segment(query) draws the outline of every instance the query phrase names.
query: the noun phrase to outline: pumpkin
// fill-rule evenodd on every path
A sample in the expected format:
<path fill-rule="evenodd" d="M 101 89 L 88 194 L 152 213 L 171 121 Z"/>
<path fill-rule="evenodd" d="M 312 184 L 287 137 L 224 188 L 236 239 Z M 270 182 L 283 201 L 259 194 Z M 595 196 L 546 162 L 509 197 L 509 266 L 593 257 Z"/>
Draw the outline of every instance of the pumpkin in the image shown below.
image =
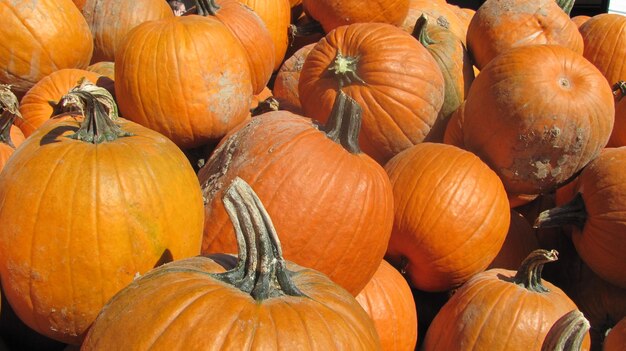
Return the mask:
<path fill-rule="evenodd" d="M 115 53 L 121 45 L 125 36 L 131 29 L 140 24 L 147 21 L 156 20 L 165 18 L 174 17 L 174 14 L 166 1 L 160 0 L 136 0 L 132 1 L 122 0 L 86 0 L 84 5 L 81 11 L 89 26 L 93 37 L 94 51 L 91 61 L 93 63 L 104 61 L 113 61 L 115 58 Z"/>
<path fill-rule="evenodd" d="M 125 349 L 186 350 L 192 349 L 221 350 L 380 350 L 380 344 L 373 322 L 352 296 L 321 273 L 295 264 L 283 258 L 278 235 L 260 200 L 243 180 L 235 178 L 225 191 L 223 201 L 235 229 L 239 250 L 237 260 L 232 256 L 201 256 L 171 262 L 153 270 L 135 280 L 118 294 L 104 307 L 83 343 L 81 350 Z"/>
<path fill-rule="evenodd" d="M 411 289 L 403 276 L 391 265 L 387 261 L 383 260 L 372 278 L 355 298 L 373 320 L 382 345 L 382 350 L 395 351 L 413 351 L 416 347 L 418 326 L 417 321 L 417 312 Z"/>
<path fill-rule="evenodd" d="M 248 7 L 236 0 L 205 0 L 198 2 L 198 13 L 204 16 L 213 16 L 227 26 L 240 43 L 245 50 L 251 72 L 253 90 L 253 94 L 260 94 L 266 86 L 272 74 L 275 64 L 275 55 L 273 39 L 265 24 L 257 14 Z"/>
<path fill-rule="evenodd" d="M 304 10 L 308 15 L 320 23 L 326 33 L 340 26 L 358 23 L 370 22 L 385 23 L 392 25 L 400 25 L 408 14 L 409 6 L 409 0 L 346 0 L 342 1 L 326 0 L 302 0 Z"/>
<path fill-rule="evenodd" d="M 21 117 L 18 107 L 19 104 L 17 98 L 13 93 L 8 85 L 0 84 L 0 171 L 13 153 L 16 147 L 20 145 L 24 140 L 24 136 L 19 129 L 13 125 L 14 120 Z"/>
<path fill-rule="evenodd" d="M 496 256 L 503 245 L 510 222 L 510 209 L 502 182 L 492 170 L 474 154 L 450 145 L 426 142 L 414 146 L 396 155 L 384 166 L 393 185 L 394 205 L 394 219 L 393 228 L 386 256 L 392 264 L 406 272 L 412 287 L 426 291 L 443 291 L 458 287 L 475 274 L 484 270 Z"/>
<path fill-rule="evenodd" d="M 476 274 L 457 290 L 436 315 L 427 332 L 423 346 L 423 351 L 442 350 L 536 350 L 540 349 L 548 332 L 555 322 L 565 314 L 577 307 L 562 290 L 541 278 L 543 264 L 557 260 L 557 251 L 536 250 L 527 257 L 517 271 L 502 269 L 492 269 Z"/>
<path fill-rule="evenodd" d="M 0 0 L 0 16 L 4 24 L 0 27 L 0 36 L 5 44 L 0 49 L 0 84 L 8 84 L 12 85 L 14 92 L 23 94 L 41 79 L 54 71 L 64 68 L 86 68 L 89 64 L 92 55 L 93 45 L 89 28 L 84 18 L 74 3 L 70 0 L 49 0 L 27 1 Z"/>
<path fill-rule="evenodd" d="M 443 143 L 456 146 L 464 149 L 463 133 L 462 129 L 464 109 L 465 107 L 465 100 L 459 106 L 451 115 L 446 126 L 443 138 Z"/>
<path fill-rule="evenodd" d="M 616 324 L 607 334 L 603 344 L 603 351 L 622 351 L 626 345 L 626 316 Z"/>
<path fill-rule="evenodd" d="M 409 11 L 400 27 L 410 33 L 416 33 L 415 26 L 420 17 L 425 16 L 432 25 L 448 30 L 455 35 L 457 39 L 461 41 L 465 46 L 467 31 L 467 25 L 459 16 L 452 6 L 444 1 L 414 0 L 410 0 Z"/>
<path fill-rule="evenodd" d="M 161 133 L 169 138 L 182 149 L 191 149 L 202 145 L 219 141 L 228 131 L 248 117 L 252 96 L 251 74 L 246 52 L 228 28 L 216 18 L 192 15 L 145 22 L 132 29 L 117 52 L 115 60 L 115 90 L 121 114 L 135 122 Z M 175 43 L 192 43 L 194 45 L 169 45 Z"/>
<path fill-rule="evenodd" d="M 626 97 L 626 82 L 622 80 L 613 85 L 613 89 L 615 100 L 615 123 L 609 140 L 606 147 L 617 147 L 626 146 Z"/>
<path fill-rule="evenodd" d="M 585 338 L 588 334 L 590 327 L 589 322 L 579 310 L 572 310 L 557 320 L 549 331 L 542 345 L 541 351 L 574 351 L 589 350 L 589 338 Z M 582 344 L 586 341 L 586 345 Z"/>
<path fill-rule="evenodd" d="M 21 129 L 25 136 L 30 136 L 37 129 L 56 114 L 55 109 L 58 103 L 64 95 L 68 93 L 77 83 L 80 79 L 84 78 L 102 87 L 112 87 L 113 83 L 109 78 L 103 77 L 97 73 L 80 69 L 68 69 L 70 68 L 56 71 L 43 78 L 25 94 L 21 101 L 19 108 L 22 118 L 16 119 L 15 124 Z"/>
<path fill-rule="evenodd" d="M 626 221 L 623 217 L 626 213 L 626 181 L 623 176 L 623 170 L 626 165 L 626 147 L 606 149 L 595 159 L 589 163 L 581 173 L 576 184 L 578 193 L 574 199 L 567 204 L 542 212 L 535 222 L 535 226 L 542 227 L 573 225 L 572 240 L 577 251 L 584 262 L 597 274 L 608 282 L 622 288 L 626 288 L 626 273 L 623 268 L 626 264 Z"/>
<path fill-rule="evenodd" d="M 538 240 L 529 222 L 517 211 L 511 209 L 510 226 L 503 244 L 500 250 L 487 269 L 498 268 L 513 270 L 519 267 L 525 258 L 533 251 L 540 248 Z"/>
<path fill-rule="evenodd" d="M 597 156 L 607 143 L 614 123 L 613 97 L 604 77 L 591 63 L 578 54 L 564 47 L 555 45 L 532 45 L 512 49 L 496 58 L 480 72 L 470 87 L 465 103 L 462 128 L 465 148 L 481 157 L 501 178 L 509 195 L 522 194 L 531 195 L 550 192 L 567 181 L 590 161 Z M 543 63 L 529 71 L 528 66 L 537 62 Z"/>
<path fill-rule="evenodd" d="M 277 73 L 273 88 L 274 95 L 279 102 L 282 109 L 298 114 L 302 114 L 302 109 L 298 92 L 298 85 L 302 68 L 306 58 L 315 45 L 315 43 L 311 43 L 301 48 L 285 61 Z"/>
<path fill-rule="evenodd" d="M 106 61 L 100 61 L 89 66 L 85 69 L 88 71 L 97 73 L 110 79 L 113 81 L 115 76 L 115 66 L 114 62 Z"/>
<path fill-rule="evenodd" d="M 269 112 L 252 118 L 251 122 L 240 126 L 222 141 L 198 174 L 205 198 L 205 225 L 202 252 L 206 254 L 224 252 L 235 252 L 236 246 L 226 212 L 220 200 L 225 185 L 238 176 L 250 184 L 264 203 L 282 237 L 285 258 L 328 275 L 332 280 L 356 296 L 373 276 L 384 256 L 391 231 L 393 208 L 391 185 L 383 168 L 359 149 L 357 140 L 361 118 L 359 106 L 345 94 L 340 94 L 330 120 L 324 127 L 320 127 L 310 119 L 284 111 Z"/>
<path fill-rule="evenodd" d="M 583 42 L 581 34 L 566 12 L 553 0 L 486 0 L 477 10 L 470 22 L 467 32 L 467 45 L 477 67 L 482 70 L 493 58 L 513 48 L 523 46 L 543 44 L 559 45 L 570 49 L 578 54 L 583 54 Z M 567 0 L 562 6 L 570 6 L 575 1 Z M 536 65 L 531 67 L 540 68 Z"/>
<path fill-rule="evenodd" d="M 583 24 L 589 19 L 592 17 L 588 15 L 577 15 L 573 17 L 571 17 L 571 20 L 575 23 L 578 28 Z"/>
<path fill-rule="evenodd" d="M 444 82 L 442 73 L 432 55 L 408 33 L 392 25 L 381 23 L 357 23 L 335 29 L 320 40 L 307 57 L 301 71 L 298 89 L 304 115 L 324 123 L 330 112 L 339 88 L 358 103 L 363 108 L 363 124 L 359 142 L 363 151 L 382 164 L 401 151 L 423 141 L 434 123 L 444 101 Z"/>
<path fill-rule="evenodd" d="M 0 174 L 0 221 L 5 224 L 0 229 L 0 274 L 4 293 L 15 312 L 24 323 L 39 333 L 65 343 L 79 344 L 101 308 L 116 293 L 140 274 L 165 261 L 198 255 L 200 251 L 202 226 L 202 201 L 200 188 L 192 168 L 181 151 L 164 136 L 134 123 L 116 117 L 116 109 L 111 95 L 104 89 L 96 87 L 85 80 L 62 99 L 61 106 L 71 105 L 83 111 L 82 115 L 49 122 L 29 137 L 11 157 Z"/>
<path fill-rule="evenodd" d="M 594 16 L 580 26 L 579 30 L 582 36 L 584 44 L 583 56 L 595 65 L 605 77 L 610 85 L 622 80 L 626 80 L 626 17 L 615 13 L 603 13 Z"/>

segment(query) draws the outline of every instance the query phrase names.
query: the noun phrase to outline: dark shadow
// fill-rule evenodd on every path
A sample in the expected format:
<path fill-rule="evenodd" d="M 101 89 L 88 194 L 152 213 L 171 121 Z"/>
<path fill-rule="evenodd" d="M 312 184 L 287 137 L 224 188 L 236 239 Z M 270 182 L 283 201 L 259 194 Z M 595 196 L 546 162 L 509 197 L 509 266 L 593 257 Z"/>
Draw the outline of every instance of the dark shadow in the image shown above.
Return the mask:
<path fill-rule="evenodd" d="M 158 267 L 162 265 L 173 261 L 173 257 L 171 252 L 167 247 L 163 252 L 158 261 L 155 263 L 154 268 Z"/>
<path fill-rule="evenodd" d="M 47 133 L 41 138 L 40 142 L 40 146 L 49 144 L 59 142 L 58 138 L 68 131 L 74 132 L 78 131 L 78 127 L 72 126 L 62 125 L 64 126 L 58 126 L 54 128 Z"/>
<path fill-rule="evenodd" d="M 236 256 L 220 253 L 216 254 L 211 254 L 206 256 L 222 266 L 223 268 L 227 270 L 227 271 L 232 269 L 236 266 L 238 261 L 238 257 Z"/>

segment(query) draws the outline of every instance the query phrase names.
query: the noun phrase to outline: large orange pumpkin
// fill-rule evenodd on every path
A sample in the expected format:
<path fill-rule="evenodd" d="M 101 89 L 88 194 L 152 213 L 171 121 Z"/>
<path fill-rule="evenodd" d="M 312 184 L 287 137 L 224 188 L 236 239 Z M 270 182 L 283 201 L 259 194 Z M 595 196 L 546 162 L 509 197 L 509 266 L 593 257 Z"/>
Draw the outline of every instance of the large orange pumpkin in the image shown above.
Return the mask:
<path fill-rule="evenodd" d="M 339 87 L 363 108 L 363 126 L 359 141 L 363 151 L 382 164 L 401 151 L 424 140 L 435 121 L 444 101 L 444 82 L 442 73 L 434 59 L 426 49 L 408 33 L 392 25 L 380 23 L 356 23 L 333 30 L 320 40 L 306 58 L 301 72 L 298 91 L 305 116 L 324 122 L 329 115 Z"/>
<path fill-rule="evenodd" d="M 398 26 L 403 22 L 408 13 L 409 7 L 409 0 L 346 0 L 342 1 L 326 0 L 304 0 L 302 1 L 305 12 L 320 23 L 326 33 L 340 26 L 356 23 L 371 22 L 385 23 Z"/>
<path fill-rule="evenodd" d="M 614 13 L 603 13 L 593 17 L 580 26 L 579 30 L 582 35 L 584 46 L 583 56 L 595 65 L 603 74 L 606 78 L 609 84 L 613 84 L 621 80 L 626 80 L 626 16 Z"/>
<path fill-rule="evenodd" d="M 245 182 L 236 177 L 225 191 L 223 201 L 234 227 L 239 248 L 238 258 L 227 255 L 201 256 L 172 262 L 157 268 L 138 278 L 118 294 L 104 307 L 87 336 L 81 350 L 224 350 L 272 350 L 285 351 L 298 350 L 327 351 L 338 350 L 371 351 L 380 350 L 380 343 L 371 319 L 350 294 L 319 272 L 299 266 L 283 258 L 278 235 L 260 200 Z"/>
<path fill-rule="evenodd" d="M 23 94 L 41 79 L 56 70 L 64 68 L 86 68 L 89 64 L 92 55 L 93 45 L 89 28 L 84 18 L 74 3 L 70 0 L 50 0 L 26 1 L 0 0 L 0 17 L 2 21 L 0 28 L 0 36 L 4 44 L 0 48 L 0 84 L 11 84 L 15 92 Z"/>
<path fill-rule="evenodd" d="M 269 112 L 252 118 L 251 122 L 241 126 L 226 137 L 198 174 L 205 196 L 205 222 L 203 254 L 222 252 L 235 252 L 236 245 L 221 198 L 224 186 L 236 177 L 240 177 L 250 184 L 264 203 L 282 237 L 285 258 L 299 264 L 322 272 L 356 296 L 373 276 L 385 254 L 393 220 L 393 201 L 389 179 L 381 166 L 359 150 L 357 140 L 360 122 L 360 111 L 357 105 L 344 94 L 339 94 L 336 106 L 326 126 L 321 127 L 310 119 L 284 111 Z"/>
<path fill-rule="evenodd" d="M 31 328 L 44 335 L 66 343 L 79 344 L 101 308 L 111 297 L 140 274 L 165 261 L 198 255 L 200 251 L 203 218 L 201 191 L 195 175 L 184 154 L 165 137 L 138 124 L 115 117 L 116 109 L 112 98 L 106 91 L 84 81 L 64 98 L 62 104 L 75 105 L 84 111 L 84 119 L 67 117 L 62 120 L 49 122 L 29 137 L 11 157 L 0 175 L 0 221 L 4 224 L 0 229 L 0 274 L 4 294 L 20 319 Z"/>

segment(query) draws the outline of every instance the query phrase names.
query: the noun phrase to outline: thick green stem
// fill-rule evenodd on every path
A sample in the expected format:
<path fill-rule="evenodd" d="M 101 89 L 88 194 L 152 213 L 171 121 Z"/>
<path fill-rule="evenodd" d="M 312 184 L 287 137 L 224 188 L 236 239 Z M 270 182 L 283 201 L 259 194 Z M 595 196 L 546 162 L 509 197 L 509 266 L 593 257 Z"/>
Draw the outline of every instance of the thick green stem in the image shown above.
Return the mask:
<path fill-rule="evenodd" d="M 216 4 L 215 0 L 195 0 L 195 5 L 196 13 L 201 16 L 215 16 L 219 10 L 220 6 Z"/>
<path fill-rule="evenodd" d="M 343 54 L 338 50 L 334 60 L 328 70 L 334 72 L 338 79 L 338 88 L 340 89 L 349 84 L 356 82 L 363 84 L 367 84 L 358 76 L 357 72 L 358 68 L 359 56 L 352 57 L 348 56 L 343 56 Z"/>
<path fill-rule="evenodd" d="M 555 250 L 549 250 L 539 249 L 530 253 L 528 257 L 523 261 L 514 278 L 514 282 L 530 291 L 542 293 L 549 292 L 549 289 L 542 284 L 542 279 L 541 274 L 545 263 L 556 261 L 558 258 L 558 252 Z"/>
<path fill-rule="evenodd" d="M 579 310 L 572 310 L 557 320 L 553 326 L 552 326 L 543 342 L 541 351 L 580 351 L 582 348 L 582 343 L 590 328 L 590 323 Z"/>
<path fill-rule="evenodd" d="M 7 144 L 12 147 L 15 148 L 15 147 L 11 139 L 10 132 L 12 126 L 16 118 L 21 118 L 21 115 L 19 111 L 19 103 L 17 98 L 11 90 L 11 86 L 9 85 L 0 84 L 0 142 Z"/>
<path fill-rule="evenodd" d="M 122 130 L 115 122 L 118 117 L 118 112 L 116 104 L 110 93 L 105 89 L 97 86 L 83 78 L 76 87 L 72 88 L 69 93 L 63 96 L 58 104 L 61 112 L 78 110 L 84 117 L 77 132 L 68 136 L 71 138 L 95 144 L 114 140 L 120 137 L 130 136 L 133 134 Z"/>
<path fill-rule="evenodd" d="M 575 2 L 575 0 L 556 0 L 557 3 L 563 10 L 567 15 L 571 15 L 570 14 Z"/>
<path fill-rule="evenodd" d="M 342 145 L 348 151 L 353 154 L 357 154 L 361 152 L 358 142 L 358 139 L 361 128 L 362 116 L 362 110 L 356 101 L 344 93 L 343 91 L 339 90 L 330 115 L 326 125 L 322 129 L 330 139 Z"/>
<path fill-rule="evenodd" d="M 292 272 L 287 269 L 278 237 L 270 218 L 260 200 L 248 184 L 240 178 L 235 178 L 232 183 L 224 192 L 223 203 L 234 227 L 239 248 L 238 263 L 233 269 L 223 273 L 211 274 L 214 278 L 236 287 L 242 291 L 250 294 L 255 300 L 260 301 L 273 297 L 285 295 L 294 296 L 305 296 L 293 282 L 291 278 Z"/>
<path fill-rule="evenodd" d="M 568 203 L 561 206 L 541 212 L 535 221 L 533 227 L 536 228 L 540 228 L 561 227 L 567 225 L 574 225 L 581 229 L 583 229 L 587 219 L 587 214 L 584 201 L 581 193 L 577 193 L 575 197 Z"/>
<path fill-rule="evenodd" d="M 424 47 L 428 47 L 436 42 L 430 38 L 427 32 L 428 20 L 426 15 L 422 14 L 417 20 L 413 29 L 412 36 L 416 38 Z"/>

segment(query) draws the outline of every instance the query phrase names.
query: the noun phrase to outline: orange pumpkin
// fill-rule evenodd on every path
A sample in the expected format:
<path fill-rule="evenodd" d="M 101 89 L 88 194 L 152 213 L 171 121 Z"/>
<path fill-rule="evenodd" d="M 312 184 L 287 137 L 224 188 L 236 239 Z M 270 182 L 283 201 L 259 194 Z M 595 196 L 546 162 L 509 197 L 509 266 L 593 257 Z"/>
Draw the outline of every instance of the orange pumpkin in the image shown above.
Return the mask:
<path fill-rule="evenodd" d="M 603 351 L 623 351 L 626 346 L 626 317 L 618 322 L 607 334 L 603 344 Z"/>
<path fill-rule="evenodd" d="M 595 65 L 605 77 L 610 85 L 622 80 L 626 80 L 626 17 L 622 15 L 614 13 L 604 13 L 594 16 L 580 26 L 579 30 L 582 35 L 584 46 L 583 56 Z"/>
<path fill-rule="evenodd" d="M 84 18 L 74 3 L 70 0 L 54 0 L 22 1 L 0 0 L 0 17 L 2 21 L 0 28 L 0 36 L 5 44 L 0 47 L 0 84 L 10 84 L 15 92 L 23 94 L 41 79 L 56 70 L 64 68 L 86 68 L 89 64 L 92 55 L 93 45 L 89 28 Z"/>
<path fill-rule="evenodd" d="M 525 258 L 533 251 L 541 247 L 529 222 L 518 212 L 511 210 L 511 217 L 509 229 L 503 244 L 500 250 L 487 269 L 498 268 L 513 270 L 519 267 Z"/>
<path fill-rule="evenodd" d="M 409 0 L 346 0 L 342 1 L 326 0 L 304 0 L 302 1 L 305 12 L 320 23 L 326 33 L 340 26 L 356 23 L 372 22 L 383 23 L 399 26 L 407 15 L 409 8 Z"/>
<path fill-rule="evenodd" d="M 425 16 L 432 25 L 448 30 L 454 34 L 457 39 L 465 45 L 467 32 L 467 26 L 463 20 L 458 15 L 451 5 L 443 1 L 417 0 L 410 0 L 410 5 L 408 13 L 401 26 L 404 30 L 410 33 L 414 33 L 416 23 L 420 17 Z"/>
<path fill-rule="evenodd" d="M 223 201 L 235 229 L 239 250 L 238 258 L 229 255 L 201 256 L 172 262 L 157 268 L 138 278 L 114 297 L 101 311 L 80 350 L 144 350 L 148 349 L 175 350 L 205 349 L 210 350 L 344 350 L 367 351 L 380 349 L 380 342 L 371 319 L 350 294 L 319 272 L 299 266 L 283 258 L 278 235 L 260 200 L 243 180 L 235 178 L 225 191 Z"/>
<path fill-rule="evenodd" d="M 626 81 L 621 80 L 613 86 L 615 101 L 615 123 L 609 140 L 606 147 L 617 147 L 626 146 L 626 97 Z"/>
<path fill-rule="evenodd" d="M 298 87 L 301 71 L 306 58 L 315 45 L 314 42 L 303 47 L 297 51 L 289 58 L 285 61 L 277 73 L 274 83 L 273 89 L 274 95 L 280 103 L 281 109 L 289 111 L 298 114 L 302 114 L 302 109 L 298 92 Z"/>
<path fill-rule="evenodd" d="M 393 186 L 394 202 L 394 223 L 386 257 L 396 266 L 406 271 L 412 286 L 424 291 L 445 291 L 459 286 L 475 274 L 484 270 L 496 256 L 504 242 L 510 221 L 510 209 L 502 183 L 495 173 L 474 154 L 450 145 L 435 143 L 421 143 L 402 152 L 390 160 L 385 167 Z"/>
<path fill-rule="evenodd" d="M 87 67 L 86 70 L 88 71 L 97 73 L 110 79 L 113 81 L 115 76 L 115 66 L 114 62 L 106 61 L 102 61 L 93 64 Z"/>
<path fill-rule="evenodd" d="M 19 318 L 32 329 L 53 339 L 67 343 L 78 344 L 106 301 L 140 274 L 165 261 L 198 255 L 200 251 L 202 226 L 202 196 L 196 176 L 182 152 L 164 136 L 134 123 L 115 117 L 116 110 L 111 94 L 85 81 L 65 96 L 60 105 L 74 105 L 84 110 L 84 118 L 77 116 L 47 123 L 29 137 L 11 157 L 0 174 L 0 221 L 5 224 L 0 230 L 0 273 L 4 294 Z"/>
<path fill-rule="evenodd" d="M 339 87 L 363 108 L 363 124 L 359 142 L 363 151 L 382 164 L 401 151 L 423 141 L 434 123 L 444 101 L 444 82 L 442 73 L 434 59 L 427 50 L 408 33 L 392 25 L 380 23 L 358 23 L 336 28 L 320 40 L 307 57 L 302 68 L 298 90 L 304 114 L 323 123 L 329 115 Z"/>
<path fill-rule="evenodd" d="M 465 101 L 463 101 L 459 107 L 452 113 L 446 127 L 443 138 L 443 143 L 456 146 L 460 148 L 464 149 L 463 133 L 462 129 L 464 109 L 465 107 Z"/>

